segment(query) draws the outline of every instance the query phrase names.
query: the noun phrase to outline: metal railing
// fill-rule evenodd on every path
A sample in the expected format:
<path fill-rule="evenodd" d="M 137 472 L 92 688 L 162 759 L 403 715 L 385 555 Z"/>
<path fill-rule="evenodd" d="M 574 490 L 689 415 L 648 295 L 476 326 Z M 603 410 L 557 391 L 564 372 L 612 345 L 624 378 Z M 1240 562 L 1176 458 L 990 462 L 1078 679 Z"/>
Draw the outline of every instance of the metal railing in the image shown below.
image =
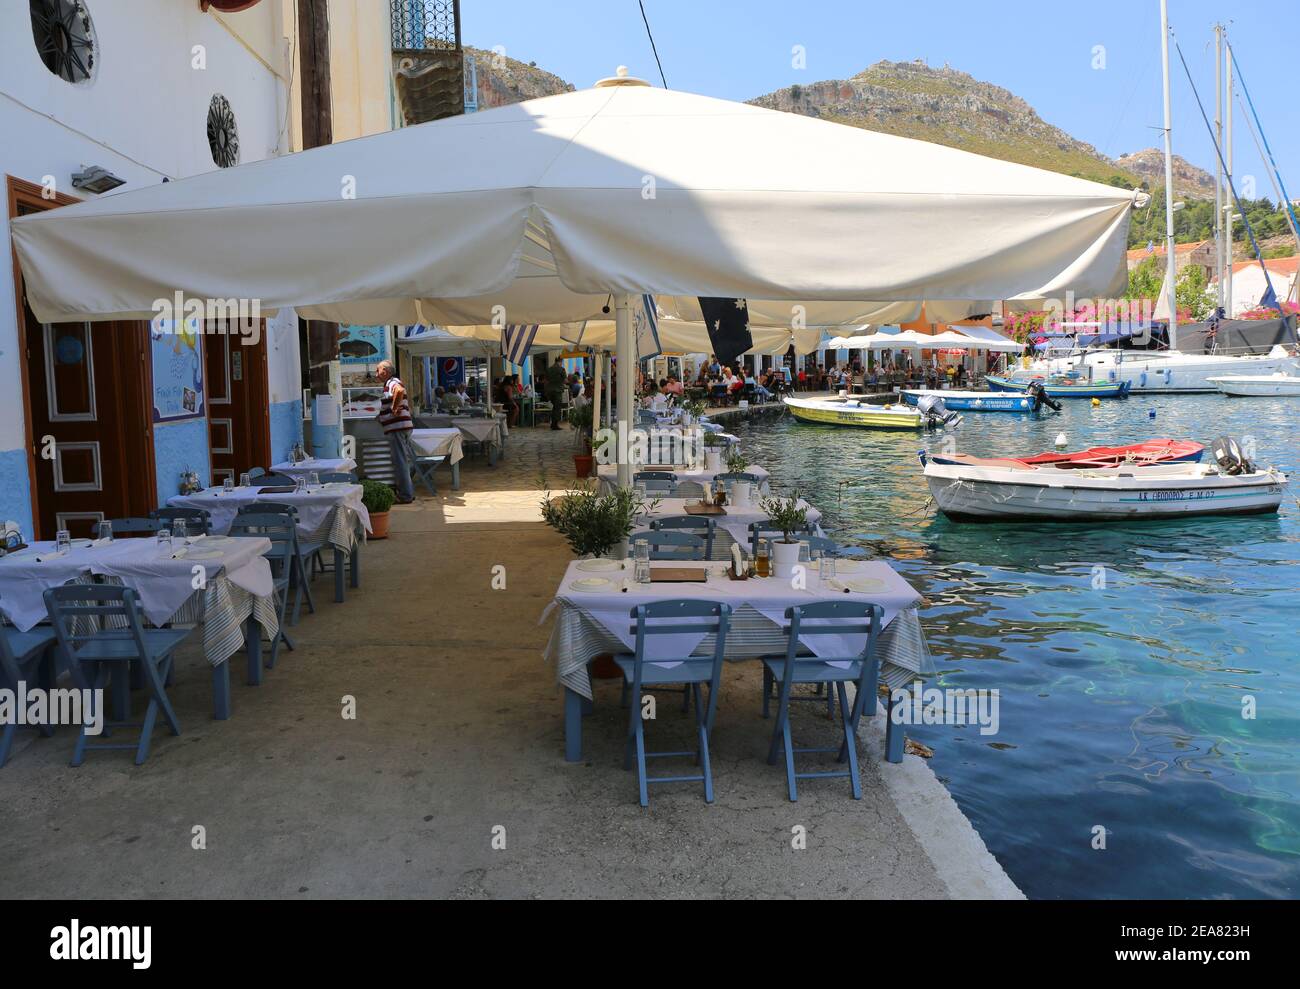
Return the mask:
<path fill-rule="evenodd" d="M 437 50 L 459 51 L 461 47 L 461 26 L 458 0 L 390 0 L 392 48 L 395 52 Z"/>

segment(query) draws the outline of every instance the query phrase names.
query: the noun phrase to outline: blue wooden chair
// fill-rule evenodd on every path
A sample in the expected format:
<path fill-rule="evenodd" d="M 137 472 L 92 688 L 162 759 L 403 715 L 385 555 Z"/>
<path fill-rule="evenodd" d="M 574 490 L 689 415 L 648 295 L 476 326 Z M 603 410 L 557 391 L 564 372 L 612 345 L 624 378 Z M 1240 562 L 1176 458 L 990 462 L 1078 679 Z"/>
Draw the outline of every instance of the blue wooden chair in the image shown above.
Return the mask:
<path fill-rule="evenodd" d="M 242 515 L 260 515 L 271 514 L 283 517 L 293 523 L 294 565 L 287 576 L 294 591 L 294 603 L 290 624 L 297 626 L 300 619 L 302 601 L 305 596 L 310 614 L 315 614 L 314 600 L 310 586 L 310 576 L 314 571 L 315 563 L 325 544 L 318 540 L 306 541 L 299 534 L 297 508 L 291 504 L 266 501 L 257 501 L 252 504 L 241 506 L 236 515 L 236 522 Z"/>
<path fill-rule="evenodd" d="M 680 481 L 672 493 L 673 497 L 681 498 L 685 500 L 698 499 L 702 499 L 704 495 L 704 490 L 703 485 L 695 481 Z"/>
<path fill-rule="evenodd" d="M 716 529 L 716 525 L 713 518 L 685 515 L 683 516 L 672 516 L 654 519 L 651 524 L 651 530 L 656 531 L 672 530 L 688 532 L 703 540 L 705 545 L 703 559 L 712 559 Z"/>
<path fill-rule="evenodd" d="M 128 518 L 112 519 L 110 522 L 114 536 L 125 535 L 136 535 L 155 534 L 161 526 L 156 518 Z"/>
<path fill-rule="evenodd" d="M 136 744 L 104 743 L 89 745 L 88 725 L 84 722 L 75 746 L 71 766 L 81 766 L 88 750 L 134 749 L 136 766 L 147 759 L 157 718 L 160 713 L 173 735 L 181 734 L 179 722 L 165 691 L 165 682 L 171 678 L 175 650 L 195 632 L 195 628 L 144 629 L 137 596 L 132 588 L 102 584 L 75 584 L 46 589 L 44 598 L 60 649 L 77 686 L 89 693 L 90 719 L 94 718 L 96 705 L 110 679 L 129 703 L 129 682 L 134 671 L 150 697 L 142 722 L 103 720 L 106 736 L 112 728 L 139 727 L 141 733 Z"/>
<path fill-rule="evenodd" d="M 258 467 L 253 467 L 247 472 L 251 481 L 258 481 L 268 473 L 264 468 Z"/>
<path fill-rule="evenodd" d="M 858 723 L 868 703 L 874 715 L 880 666 L 873 649 L 880 634 L 883 610 L 879 605 L 854 601 L 820 601 L 787 609 L 786 618 L 790 621 L 786 657 L 764 657 L 765 673 L 779 679 L 778 712 L 767 761 L 775 765 L 779 754 L 784 753 L 789 799 L 797 802 L 797 779 L 849 777 L 854 799 L 861 799 L 861 786 L 857 759 L 856 734 Z M 833 685 L 838 697 L 844 738 L 840 746 L 829 748 L 794 748 L 790 725 L 792 689 L 796 683 Z M 835 656 L 801 655 L 807 639 L 822 635 L 855 635 L 866 634 L 864 648 L 857 655 Z M 838 752 L 838 761 L 848 760 L 848 768 L 844 770 L 797 774 L 794 763 L 795 754 Z M 850 682 L 856 683 L 856 695 L 851 707 L 848 702 L 846 684 Z"/>
<path fill-rule="evenodd" d="M 631 690 L 628 733 L 625 749 L 625 768 L 631 768 L 634 757 L 637 768 L 640 804 L 647 807 L 649 784 L 680 782 L 703 782 L 706 802 L 713 802 L 713 787 L 709 749 L 709 740 L 716 712 L 722 664 L 731 611 L 725 603 L 696 600 L 667 600 L 638 606 L 629 613 L 634 620 L 635 653 L 615 655 L 615 660 Z M 694 697 L 698 749 L 667 752 L 646 752 L 642 700 L 643 688 L 684 685 Z M 647 641 L 651 636 L 696 633 L 716 635 L 712 655 L 645 659 Z M 694 757 L 701 770 L 699 775 L 660 777 L 648 777 L 646 767 L 647 758 Z M 707 706 L 702 703 L 701 686 L 707 683 L 709 687 Z"/>
<path fill-rule="evenodd" d="M 727 492 L 730 493 L 733 484 L 738 481 L 747 482 L 751 483 L 756 491 L 761 486 L 762 482 L 761 478 L 754 474 L 745 472 L 726 472 L 715 475 L 715 481 L 722 481 Z"/>
<path fill-rule="evenodd" d="M 274 669 L 281 641 L 292 652 L 295 648 L 284 627 L 292 575 L 299 564 L 296 552 L 296 523 L 282 514 L 248 512 L 237 515 L 230 529 L 230 536 L 258 536 L 268 538 L 272 544 L 271 549 L 262 555 L 271 563 L 273 587 L 277 602 L 279 632 L 272 644 L 267 666 Z"/>
<path fill-rule="evenodd" d="M 629 543 L 633 545 L 640 539 L 649 542 L 651 560 L 656 561 L 701 561 L 706 559 L 705 552 L 706 544 L 705 539 L 691 533 L 668 529 L 654 529 L 635 532 L 629 537 Z"/>
<path fill-rule="evenodd" d="M 664 471 L 645 470 L 634 473 L 633 478 L 633 483 L 654 482 L 668 482 L 674 484 L 677 482 L 676 475 L 670 471 Z"/>
<path fill-rule="evenodd" d="M 255 478 L 256 485 L 260 487 L 292 487 L 296 486 L 296 478 L 289 475 L 276 473 L 267 473 Z"/>
<path fill-rule="evenodd" d="M 24 633 L 10 626 L 0 625 L 0 687 L 17 692 L 21 683 L 32 683 L 44 690 L 48 690 L 54 685 L 54 649 L 56 638 L 53 629 L 38 627 Z M 16 717 L 0 727 L 0 769 L 7 763 L 18 726 Z M 53 734 L 53 725 L 43 724 L 38 727 L 42 736 L 48 737 Z"/>
<path fill-rule="evenodd" d="M 164 507 L 155 510 L 150 513 L 151 518 L 158 520 L 160 528 L 174 529 L 174 522 L 178 519 L 185 522 L 187 533 L 193 535 L 201 533 L 207 535 L 211 535 L 211 515 L 207 510 L 188 507 Z"/>

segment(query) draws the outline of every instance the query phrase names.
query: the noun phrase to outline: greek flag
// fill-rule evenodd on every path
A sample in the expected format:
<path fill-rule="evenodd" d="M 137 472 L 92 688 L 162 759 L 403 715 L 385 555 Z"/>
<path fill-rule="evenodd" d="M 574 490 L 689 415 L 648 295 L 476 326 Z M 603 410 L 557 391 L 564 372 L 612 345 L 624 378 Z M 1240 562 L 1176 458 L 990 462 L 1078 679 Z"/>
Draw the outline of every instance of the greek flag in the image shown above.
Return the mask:
<path fill-rule="evenodd" d="M 633 324 L 639 360 L 645 360 L 658 356 L 663 352 L 658 333 L 656 304 L 653 295 L 647 294 L 642 296 L 641 306 L 632 311 Z"/>
<path fill-rule="evenodd" d="M 523 326 L 507 326 L 502 330 L 501 347 L 501 355 L 508 362 L 515 365 L 522 365 L 528 354 L 539 329 L 539 324 Z"/>

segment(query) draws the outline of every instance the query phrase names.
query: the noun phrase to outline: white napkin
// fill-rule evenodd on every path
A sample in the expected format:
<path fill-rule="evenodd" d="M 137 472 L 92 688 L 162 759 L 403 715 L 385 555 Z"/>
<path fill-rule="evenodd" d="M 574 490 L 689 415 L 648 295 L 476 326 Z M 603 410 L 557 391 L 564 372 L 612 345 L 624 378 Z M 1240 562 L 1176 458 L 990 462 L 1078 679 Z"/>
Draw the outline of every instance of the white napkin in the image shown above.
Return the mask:
<path fill-rule="evenodd" d="M 112 544 L 114 540 L 106 537 L 104 538 L 97 538 L 92 540 L 91 546 L 96 548 Z"/>
<path fill-rule="evenodd" d="M 69 550 L 57 551 L 36 555 L 36 562 L 40 563 L 54 560 L 68 555 Z"/>

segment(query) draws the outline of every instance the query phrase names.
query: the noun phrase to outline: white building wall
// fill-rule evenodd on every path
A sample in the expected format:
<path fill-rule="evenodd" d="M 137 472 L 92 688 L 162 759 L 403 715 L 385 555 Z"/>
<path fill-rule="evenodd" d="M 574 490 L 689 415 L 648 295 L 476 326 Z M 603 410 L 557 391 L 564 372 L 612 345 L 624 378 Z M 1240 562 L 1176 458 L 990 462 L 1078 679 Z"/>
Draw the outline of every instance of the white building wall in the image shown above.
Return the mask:
<path fill-rule="evenodd" d="M 126 180 L 126 191 L 215 169 L 206 134 L 208 104 L 216 92 L 226 96 L 236 116 L 241 163 L 263 159 L 288 150 L 287 120 L 290 46 L 286 39 L 281 4 L 270 0 L 238 14 L 203 13 L 193 0 L 83 0 L 93 22 L 96 45 L 93 78 L 73 85 L 52 74 L 38 58 L 27 3 L 10 1 L 0 6 L 0 172 L 82 198 L 90 196 L 71 187 L 71 174 L 86 165 L 101 165 Z M 20 331 L 11 271 L 0 274 L 0 519 L 17 518 L 30 533 L 30 502 L 21 401 Z M 297 399 L 296 391 L 273 383 L 298 374 L 297 334 L 281 334 L 268 354 L 274 393 L 286 401 Z M 174 485 L 174 465 L 158 463 L 160 492 Z M 191 451 L 193 463 L 207 465 L 206 429 L 200 450 Z M 7 223 L 3 235 L 4 267 L 12 265 Z"/>

